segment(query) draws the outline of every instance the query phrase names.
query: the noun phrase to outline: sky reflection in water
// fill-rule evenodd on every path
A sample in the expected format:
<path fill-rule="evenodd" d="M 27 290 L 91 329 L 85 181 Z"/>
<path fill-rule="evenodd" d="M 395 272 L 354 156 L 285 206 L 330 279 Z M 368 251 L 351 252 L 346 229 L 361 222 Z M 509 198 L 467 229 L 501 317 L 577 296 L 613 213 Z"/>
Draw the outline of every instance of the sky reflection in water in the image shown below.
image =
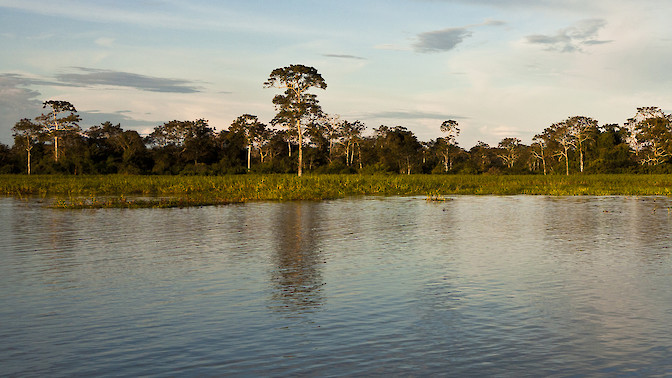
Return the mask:
<path fill-rule="evenodd" d="M 26 375 L 221 375 L 352 375 L 419 374 L 479 375 L 672 374 L 672 310 L 670 245 L 671 203 L 668 198 L 602 197 L 464 197 L 436 204 L 420 198 L 371 198 L 316 202 L 260 203 L 205 208 L 68 211 L 45 209 L 36 203 L 0 198 L 2 248 L 0 330 L 0 373 Z"/>

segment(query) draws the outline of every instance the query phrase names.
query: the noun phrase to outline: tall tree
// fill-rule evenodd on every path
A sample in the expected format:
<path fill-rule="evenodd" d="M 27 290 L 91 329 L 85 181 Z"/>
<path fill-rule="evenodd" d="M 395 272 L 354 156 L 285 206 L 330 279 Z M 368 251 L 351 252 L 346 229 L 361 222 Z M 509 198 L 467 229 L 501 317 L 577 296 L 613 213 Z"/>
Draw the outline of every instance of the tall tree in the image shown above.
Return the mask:
<path fill-rule="evenodd" d="M 342 126 L 342 135 L 346 149 L 346 165 L 349 166 L 353 165 L 356 148 L 360 147 L 360 142 L 362 138 L 362 134 L 365 129 L 365 124 L 358 120 L 353 122 L 345 121 Z M 361 148 L 359 153 L 360 169 L 361 167 Z"/>
<path fill-rule="evenodd" d="M 627 135 L 627 129 L 616 124 L 605 124 L 598 129 L 599 133 L 595 140 L 595 144 L 594 159 L 591 165 L 587 166 L 587 169 L 591 169 L 591 173 L 615 173 L 637 164 L 635 157 L 626 141 Z"/>
<path fill-rule="evenodd" d="M 108 121 L 92 126 L 83 132 L 87 138 L 89 147 L 89 156 L 96 167 L 99 173 L 110 173 L 117 172 L 120 159 L 121 159 L 121 153 L 117 147 L 113 144 L 113 140 L 117 139 L 124 131 L 119 124 L 115 125 Z"/>
<path fill-rule="evenodd" d="M 321 109 L 318 103 L 316 96 L 307 92 L 313 87 L 322 89 L 326 89 L 327 85 L 325 81 L 315 68 L 302 65 L 291 65 L 286 67 L 274 69 L 263 86 L 268 88 L 273 87 L 285 89 L 284 93 L 274 97 L 273 102 L 278 112 L 272 123 L 275 124 L 283 124 L 295 129 L 298 135 L 299 154 L 298 155 L 298 176 L 302 176 L 303 154 L 302 150 L 303 136 L 302 120 L 311 117 L 318 117 L 321 113 Z"/>
<path fill-rule="evenodd" d="M 59 140 L 69 134 L 81 131 L 78 124 L 81 119 L 72 103 L 66 101 L 50 100 L 43 103 L 43 108 L 50 108 L 49 113 L 38 116 L 36 120 L 43 129 L 45 134 L 49 135 L 53 139 L 54 151 L 54 157 L 55 161 L 59 161 Z"/>
<path fill-rule="evenodd" d="M 243 134 L 247 150 L 247 170 L 251 170 L 251 155 L 255 142 L 257 142 L 262 135 L 265 125 L 260 122 L 259 121 L 257 116 L 249 114 L 243 114 L 233 121 L 229 128 L 230 132 Z"/>
<path fill-rule="evenodd" d="M 502 159 L 508 168 L 513 168 L 515 163 L 520 155 L 521 144 L 521 140 L 517 138 L 508 137 L 499 142 L 498 147 L 501 152 L 498 156 Z"/>
<path fill-rule="evenodd" d="M 390 128 L 382 124 L 378 129 L 374 129 L 377 140 L 378 147 L 379 161 L 381 163 L 389 169 L 396 169 L 400 174 L 405 173 L 409 175 L 412 173 L 412 169 L 416 162 L 415 159 L 421 155 L 422 146 L 413 132 L 402 126 L 397 126 Z"/>
<path fill-rule="evenodd" d="M 488 144 L 482 141 L 478 141 L 476 145 L 472 147 L 469 151 L 470 158 L 472 163 L 477 170 L 481 172 L 486 172 L 491 167 L 494 160 L 496 156 L 495 149 L 491 148 Z"/>
<path fill-rule="evenodd" d="M 544 175 L 547 175 L 546 153 L 546 149 L 548 142 L 545 137 L 545 134 L 538 134 L 534 136 L 532 145 L 531 146 L 532 152 L 532 156 L 537 159 L 541 161 Z"/>
<path fill-rule="evenodd" d="M 259 149 L 260 159 L 262 164 L 264 163 L 267 156 L 273 157 L 272 153 L 273 151 L 271 144 L 272 139 L 275 137 L 276 133 L 274 129 L 269 128 L 262 124 L 263 127 L 259 128 L 254 138 L 254 142 Z"/>
<path fill-rule="evenodd" d="M 569 118 L 566 122 L 571 131 L 574 136 L 576 147 L 579 153 L 580 172 L 584 172 L 584 151 L 586 146 L 586 142 L 594 140 L 598 132 L 598 121 L 588 117 L 580 116 L 575 116 Z"/>
<path fill-rule="evenodd" d="M 151 143 L 161 148 L 171 148 L 176 150 L 178 155 L 187 161 L 193 161 L 195 165 L 198 165 L 199 161 L 211 154 L 214 144 L 214 130 L 208 125 L 208 121 L 203 119 L 199 119 L 194 121 L 182 121 L 174 120 L 155 127 L 154 131 L 148 136 Z"/>
<path fill-rule="evenodd" d="M 334 149 L 339 140 L 339 139 L 343 137 L 343 131 L 344 125 L 346 121 L 340 119 L 340 115 L 337 114 L 333 115 L 324 115 L 322 120 L 324 136 L 328 142 L 328 159 L 331 163 L 333 160 Z"/>
<path fill-rule="evenodd" d="M 566 175 L 569 175 L 569 152 L 574 150 L 576 146 L 576 139 L 574 134 L 566 121 L 562 121 L 551 126 L 544 131 L 550 141 L 557 147 L 555 155 L 560 158 L 564 158 L 566 167 Z"/>
<path fill-rule="evenodd" d="M 640 154 L 640 160 L 641 164 L 654 165 L 659 165 L 667 161 L 672 154 L 672 126 L 669 117 L 656 117 L 654 118 L 649 118 L 638 124 L 637 129 L 638 130 L 637 139 L 643 146 L 643 150 Z"/>
<path fill-rule="evenodd" d="M 43 131 L 41 126 L 26 118 L 24 118 L 17 122 L 12 129 L 14 137 L 18 139 L 27 153 L 27 174 L 31 175 L 31 150 L 33 149 L 35 141 L 41 136 Z"/>
<path fill-rule="evenodd" d="M 628 142 L 636 154 L 637 158 L 642 165 L 658 165 L 666 161 L 672 152 L 672 116 L 665 113 L 657 107 L 643 107 L 638 109 L 635 117 L 629 119 L 625 126 L 630 133 Z"/>
<path fill-rule="evenodd" d="M 445 120 L 440 126 L 440 131 L 446 134 L 444 138 L 440 142 L 442 146 L 442 154 L 444 158 L 444 171 L 448 172 L 452 167 L 451 151 L 456 144 L 457 144 L 456 139 L 458 135 L 459 137 L 460 130 L 458 127 L 458 122 L 453 120 Z"/>
<path fill-rule="evenodd" d="M 637 137 L 641 130 L 639 130 L 639 124 L 650 118 L 655 118 L 666 117 L 666 115 L 660 108 L 651 106 L 649 107 L 639 107 L 634 117 L 627 120 L 624 125 L 626 130 L 628 131 L 628 135 L 626 141 L 638 157 L 640 151 L 643 146 L 640 137 L 639 141 Z"/>

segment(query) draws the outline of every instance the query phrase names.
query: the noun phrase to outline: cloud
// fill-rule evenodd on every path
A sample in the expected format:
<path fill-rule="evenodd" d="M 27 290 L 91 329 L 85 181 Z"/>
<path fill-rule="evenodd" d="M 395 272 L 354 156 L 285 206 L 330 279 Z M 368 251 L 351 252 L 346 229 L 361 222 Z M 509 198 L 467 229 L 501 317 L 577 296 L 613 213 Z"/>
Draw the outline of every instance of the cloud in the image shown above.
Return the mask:
<path fill-rule="evenodd" d="M 83 73 L 74 73 L 60 74 L 56 76 L 57 80 L 66 85 L 87 87 L 100 85 L 126 87 L 153 92 L 186 93 L 193 93 L 200 92 L 200 89 L 187 80 L 162 78 L 155 77 L 126 72 L 98 69 L 79 67 L 73 67 Z"/>
<path fill-rule="evenodd" d="M 595 45 L 608 44 L 614 42 L 611 40 L 588 40 L 590 41 L 585 41 L 581 43 L 584 45 Z"/>
<path fill-rule="evenodd" d="M 561 30 L 552 35 L 546 35 L 540 34 L 527 36 L 526 41 L 531 44 L 535 44 L 545 46 L 547 50 L 551 51 L 570 52 L 582 52 L 581 45 L 596 45 L 609 43 L 613 41 L 599 40 L 595 39 L 600 30 L 606 25 L 606 21 L 602 19 L 589 19 L 580 21 L 569 27 Z"/>
<path fill-rule="evenodd" d="M 501 26 L 507 23 L 497 20 L 488 19 L 481 23 L 469 25 L 461 27 L 449 28 L 433 31 L 426 32 L 418 34 L 416 43 L 413 45 L 415 52 L 428 53 L 450 51 L 467 38 L 474 34 L 470 29 L 483 26 Z"/>
<path fill-rule="evenodd" d="M 470 37 L 473 33 L 468 28 L 462 27 L 457 28 L 449 28 L 441 30 L 421 33 L 417 36 L 418 40 L 414 45 L 415 52 L 427 53 L 448 51 L 454 49 L 459 43 L 463 42 L 465 38 Z"/>
<path fill-rule="evenodd" d="M 127 73 L 90 69 L 78 68 L 86 73 L 75 77 L 61 75 L 57 76 L 58 80 L 54 80 L 26 76 L 21 74 L 9 73 L 0 74 L 0 143 L 12 144 L 12 134 L 11 129 L 17 121 L 23 118 L 34 118 L 43 112 L 42 103 L 44 99 L 39 99 L 44 95 L 40 92 L 26 87 L 37 86 L 45 86 L 49 87 L 58 86 L 77 87 L 97 85 L 112 85 L 132 87 L 147 91 L 190 93 L 198 91 L 185 85 L 186 81 L 156 78 Z M 164 121 L 140 120 L 130 117 L 127 110 L 111 113 L 105 113 L 94 110 L 83 110 L 78 108 L 78 112 L 82 118 L 80 125 L 85 128 L 108 121 L 115 124 L 120 123 L 124 129 L 132 129 L 145 133 Z M 135 83 L 127 82 L 134 79 Z"/>
<path fill-rule="evenodd" d="M 352 55 L 342 54 L 324 54 L 322 55 L 326 57 L 337 58 L 348 59 L 361 60 L 365 60 L 365 58 Z"/>
<path fill-rule="evenodd" d="M 20 75 L 0 75 L 0 143 L 11 144 L 12 138 L 11 128 L 22 118 L 33 118 L 41 113 L 42 107 L 42 103 L 38 98 L 42 93 L 29 89 L 21 88 L 23 81 Z"/>
<path fill-rule="evenodd" d="M 131 113 L 131 111 L 118 111 L 111 113 L 107 113 L 96 110 L 82 111 L 77 111 L 81 118 L 80 126 L 85 129 L 95 125 L 99 125 L 104 122 L 110 122 L 113 124 L 120 124 L 123 130 L 135 130 L 142 134 L 147 134 L 147 131 L 163 123 L 163 121 L 157 121 L 137 120 L 127 115 L 127 113 Z"/>
<path fill-rule="evenodd" d="M 505 0 L 507 1 L 499 0 L 423 0 L 421 1 L 452 3 L 462 3 L 470 5 L 485 6 L 507 9 L 523 9 L 527 10 L 532 9 L 564 9 L 571 8 L 580 10 L 592 7 L 592 2 L 583 0 Z"/>
<path fill-rule="evenodd" d="M 194 83 L 186 80 L 162 78 L 149 76 L 126 72 L 79 67 L 72 67 L 84 73 L 69 73 L 56 75 L 55 80 L 51 80 L 42 78 L 33 78 L 17 74 L 0 74 L 0 79 L 18 86 L 29 86 L 33 85 L 44 86 L 87 87 L 94 86 L 115 86 L 133 88 L 146 91 L 168 93 L 194 93 L 201 92 L 201 88 L 194 85 Z"/>
<path fill-rule="evenodd" d="M 38 78 L 28 77 L 20 74 L 6 73 L 4 74 L 0 74 L 0 85 L 6 87 L 10 85 L 15 86 L 20 86 L 43 85 L 50 86 L 54 85 L 59 86 L 68 86 L 64 84 L 55 81 Z"/>
<path fill-rule="evenodd" d="M 466 119 L 467 117 L 441 113 L 437 113 L 417 111 L 382 111 L 384 112 L 368 113 L 364 116 L 367 118 L 391 119 L 395 120 L 398 119 L 402 120 L 415 119 L 436 119 L 440 120 L 455 119 Z"/>

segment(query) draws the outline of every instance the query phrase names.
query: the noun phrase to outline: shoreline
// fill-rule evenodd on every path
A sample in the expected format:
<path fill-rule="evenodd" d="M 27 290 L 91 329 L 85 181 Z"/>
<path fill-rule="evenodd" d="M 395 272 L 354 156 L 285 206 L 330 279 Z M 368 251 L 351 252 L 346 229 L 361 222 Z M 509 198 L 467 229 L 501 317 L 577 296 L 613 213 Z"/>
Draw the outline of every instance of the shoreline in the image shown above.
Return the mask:
<path fill-rule="evenodd" d="M 453 195 L 492 195 L 605 196 L 613 195 L 656 196 L 672 196 L 672 175 L 606 174 L 561 176 L 557 175 L 377 175 L 306 175 L 299 177 L 292 175 L 249 175 L 212 176 L 139 176 L 117 175 L 67 176 L 55 175 L 0 175 L 0 194 L 6 196 L 51 198 L 55 200 L 53 208 L 114 208 L 183 207 L 223 205 L 256 201 L 324 200 L 360 196 L 426 196 L 428 200 Z"/>

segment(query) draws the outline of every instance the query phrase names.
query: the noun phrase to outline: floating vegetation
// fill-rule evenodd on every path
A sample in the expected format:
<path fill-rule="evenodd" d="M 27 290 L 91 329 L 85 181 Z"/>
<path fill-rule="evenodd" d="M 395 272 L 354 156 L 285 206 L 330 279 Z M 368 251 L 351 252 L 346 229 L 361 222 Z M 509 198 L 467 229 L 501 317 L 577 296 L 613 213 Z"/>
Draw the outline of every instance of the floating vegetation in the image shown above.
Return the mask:
<path fill-rule="evenodd" d="M 465 195 L 542 195 L 563 196 L 586 195 L 672 195 L 672 175 L 573 175 L 569 176 L 553 175 L 386 175 L 305 175 L 301 177 L 280 174 L 264 175 L 243 175 L 215 176 L 137 176 L 115 175 L 83 176 L 36 175 L 0 175 L 0 194 L 21 197 L 33 197 L 50 198 L 53 208 L 110 208 L 177 207 L 221 205 L 262 200 L 280 201 L 299 200 L 319 200 L 368 195 L 393 196 L 427 196 L 427 201 L 440 201 L 451 200 L 444 196 Z"/>
<path fill-rule="evenodd" d="M 429 202 L 441 202 L 450 201 L 454 200 L 452 198 L 448 198 L 440 195 L 430 195 L 425 199 Z"/>
<path fill-rule="evenodd" d="M 100 199 L 94 198 L 88 199 L 57 199 L 48 207 L 64 209 L 91 209 L 114 208 L 177 208 L 207 206 L 226 205 L 234 203 L 228 200 L 213 198 L 198 198 L 184 197 L 151 199 L 130 199 L 123 196 L 117 198 L 112 198 Z"/>

